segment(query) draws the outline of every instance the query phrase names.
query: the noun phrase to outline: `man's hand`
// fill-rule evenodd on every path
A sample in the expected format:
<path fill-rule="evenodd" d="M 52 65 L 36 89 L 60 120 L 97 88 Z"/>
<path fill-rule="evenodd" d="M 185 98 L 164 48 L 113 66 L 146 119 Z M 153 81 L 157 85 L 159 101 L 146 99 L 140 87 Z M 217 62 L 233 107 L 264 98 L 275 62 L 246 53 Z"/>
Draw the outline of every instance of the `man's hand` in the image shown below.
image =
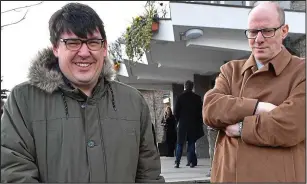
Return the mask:
<path fill-rule="evenodd" d="M 239 123 L 235 123 L 237 124 L 227 126 L 225 130 L 226 135 L 230 137 L 238 137 L 240 136 L 239 129 Z"/>
<path fill-rule="evenodd" d="M 255 114 L 259 114 L 263 112 L 269 112 L 277 107 L 273 104 L 265 102 L 259 102 L 256 110 Z M 232 137 L 239 137 L 240 135 L 239 127 L 239 123 L 235 123 L 237 124 L 227 126 L 225 130 L 224 130 L 227 136 Z"/>
<path fill-rule="evenodd" d="M 257 108 L 255 112 L 255 116 L 257 114 L 259 114 L 263 112 L 269 112 L 277 107 L 278 106 L 276 106 L 273 104 L 265 102 L 259 102 Z"/>

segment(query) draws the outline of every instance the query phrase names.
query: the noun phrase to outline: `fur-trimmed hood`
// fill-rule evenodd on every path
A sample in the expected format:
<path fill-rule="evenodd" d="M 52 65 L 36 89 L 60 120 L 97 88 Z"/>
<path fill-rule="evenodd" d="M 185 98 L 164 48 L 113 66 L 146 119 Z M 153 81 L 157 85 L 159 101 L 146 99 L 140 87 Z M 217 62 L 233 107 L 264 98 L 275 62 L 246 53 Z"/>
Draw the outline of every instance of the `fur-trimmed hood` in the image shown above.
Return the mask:
<path fill-rule="evenodd" d="M 55 91 L 60 86 L 64 84 L 64 80 L 62 74 L 59 70 L 57 66 L 58 65 L 58 61 L 57 57 L 55 57 L 51 48 L 46 48 L 39 52 L 36 57 L 32 60 L 31 67 L 30 65 L 28 76 L 30 84 L 31 84 L 49 93 L 51 93 Z M 107 56 L 104 61 L 104 64 L 103 69 L 101 75 L 106 79 L 104 80 L 110 81 L 114 80 L 114 79 L 116 75 L 113 65 L 113 63 Z"/>

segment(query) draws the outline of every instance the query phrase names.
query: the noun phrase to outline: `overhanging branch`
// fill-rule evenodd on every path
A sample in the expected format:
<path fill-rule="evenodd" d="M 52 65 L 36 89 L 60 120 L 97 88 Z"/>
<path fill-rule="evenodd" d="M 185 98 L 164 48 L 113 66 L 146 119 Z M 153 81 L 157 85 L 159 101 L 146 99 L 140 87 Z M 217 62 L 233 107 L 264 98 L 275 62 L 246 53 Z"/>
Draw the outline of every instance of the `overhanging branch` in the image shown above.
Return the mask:
<path fill-rule="evenodd" d="M 16 11 L 16 10 L 30 7 L 38 5 L 44 2 L 45 1 L 41 1 L 41 2 L 35 4 L 24 6 L 11 9 L 1 12 L 1 14 L 6 13 L 12 11 Z"/>
<path fill-rule="evenodd" d="M 20 22 L 25 19 L 26 16 L 28 12 L 28 10 L 27 10 L 23 17 L 18 21 L 11 23 L 3 25 L 1 25 L 1 29 L 4 27 L 8 26 L 19 23 Z"/>

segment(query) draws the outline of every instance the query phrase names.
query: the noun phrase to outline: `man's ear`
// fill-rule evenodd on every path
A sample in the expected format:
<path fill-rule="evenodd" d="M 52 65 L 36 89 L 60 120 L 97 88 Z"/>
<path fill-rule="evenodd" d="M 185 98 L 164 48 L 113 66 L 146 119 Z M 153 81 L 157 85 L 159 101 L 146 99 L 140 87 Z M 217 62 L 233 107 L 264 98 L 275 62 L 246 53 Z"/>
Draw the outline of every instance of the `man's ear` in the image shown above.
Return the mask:
<path fill-rule="evenodd" d="M 282 32 L 282 39 L 285 39 L 287 37 L 289 30 L 289 28 L 288 24 L 284 24 L 286 25 L 282 26 L 281 30 Z"/>
<path fill-rule="evenodd" d="M 107 41 L 104 41 L 103 46 L 103 50 L 104 48 L 103 52 L 103 56 L 106 57 L 107 55 L 108 49 L 107 45 Z"/>
<path fill-rule="evenodd" d="M 55 56 L 58 57 L 58 46 L 55 46 L 53 45 L 52 49 Z"/>

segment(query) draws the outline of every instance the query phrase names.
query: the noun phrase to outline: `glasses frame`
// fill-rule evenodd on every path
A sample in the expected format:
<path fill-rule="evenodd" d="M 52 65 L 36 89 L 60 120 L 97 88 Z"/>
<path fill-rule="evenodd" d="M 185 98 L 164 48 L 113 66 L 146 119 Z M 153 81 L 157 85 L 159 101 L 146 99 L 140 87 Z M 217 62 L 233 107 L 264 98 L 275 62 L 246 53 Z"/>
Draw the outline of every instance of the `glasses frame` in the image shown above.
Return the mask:
<path fill-rule="evenodd" d="M 261 32 L 262 36 L 265 38 L 270 38 L 275 36 L 276 31 L 282 27 L 283 26 L 285 25 L 283 24 L 278 27 L 274 28 L 270 28 L 256 29 L 248 29 L 243 32 L 245 32 L 245 36 L 249 39 L 256 39 L 258 35 L 259 32 Z M 275 33 L 271 36 L 264 36 L 263 31 L 268 29 L 272 29 L 274 32 Z M 255 37 L 253 38 L 249 38 L 247 34 L 247 32 L 251 31 L 252 30 L 257 31 L 257 33 Z"/>
<path fill-rule="evenodd" d="M 76 38 L 69 38 L 65 39 L 61 38 L 59 40 L 64 43 L 67 49 L 72 51 L 76 51 L 80 50 L 83 44 L 85 43 L 88 49 L 92 51 L 97 51 L 101 49 L 102 48 L 105 41 L 105 39 L 101 39 L 97 38 L 88 39 L 84 40 Z M 81 44 L 79 48 L 77 49 L 69 49 L 67 46 L 67 41 L 69 41 L 70 40 L 76 40 L 81 42 Z M 93 41 L 91 40 L 97 40 L 101 41 L 101 45 L 99 49 L 95 50 L 91 49 L 90 48 L 88 44 L 89 41 Z"/>

